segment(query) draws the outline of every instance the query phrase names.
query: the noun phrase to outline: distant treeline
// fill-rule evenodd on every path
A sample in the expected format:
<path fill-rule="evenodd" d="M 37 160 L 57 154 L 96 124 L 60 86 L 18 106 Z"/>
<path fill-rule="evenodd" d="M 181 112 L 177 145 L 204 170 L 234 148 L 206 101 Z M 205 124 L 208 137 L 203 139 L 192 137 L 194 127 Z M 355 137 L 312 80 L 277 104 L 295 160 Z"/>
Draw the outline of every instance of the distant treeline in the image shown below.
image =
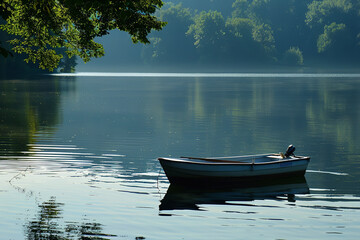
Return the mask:
<path fill-rule="evenodd" d="M 162 63 L 172 62 L 176 63 L 191 62 L 202 64 L 224 64 L 228 65 L 251 64 L 281 64 L 286 65 L 321 64 L 357 65 L 360 61 L 360 0 L 354 0 L 250 0 L 237 0 L 233 2 L 221 0 L 212 0 L 192 1 L 185 0 L 174 3 L 168 2 L 159 12 L 160 19 L 169 22 L 167 26 L 161 31 L 152 34 L 152 44 L 146 47 L 143 52 L 142 58 L 148 61 Z M 198 10 L 190 7 L 205 7 L 207 3 L 211 3 L 208 10 Z M 225 14 L 219 11 L 211 9 L 221 9 Z"/>

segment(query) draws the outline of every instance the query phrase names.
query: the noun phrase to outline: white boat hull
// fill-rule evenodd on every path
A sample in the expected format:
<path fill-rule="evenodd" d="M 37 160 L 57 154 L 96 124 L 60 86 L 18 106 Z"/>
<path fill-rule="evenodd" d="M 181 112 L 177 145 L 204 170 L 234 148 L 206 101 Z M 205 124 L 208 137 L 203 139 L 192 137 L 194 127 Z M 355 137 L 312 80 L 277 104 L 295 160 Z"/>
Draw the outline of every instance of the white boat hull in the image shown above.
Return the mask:
<path fill-rule="evenodd" d="M 292 157 L 281 159 L 277 157 L 274 158 L 275 154 L 269 155 L 258 155 L 242 157 L 226 158 L 220 158 L 197 159 L 199 160 L 188 158 L 158 158 L 161 164 L 167 177 L 171 183 L 180 183 L 209 182 L 213 181 L 215 182 L 243 180 L 254 178 L 272 178 L 287 175 L 293 176 L 304 175 L 310 160 L 310 157 Z"/>

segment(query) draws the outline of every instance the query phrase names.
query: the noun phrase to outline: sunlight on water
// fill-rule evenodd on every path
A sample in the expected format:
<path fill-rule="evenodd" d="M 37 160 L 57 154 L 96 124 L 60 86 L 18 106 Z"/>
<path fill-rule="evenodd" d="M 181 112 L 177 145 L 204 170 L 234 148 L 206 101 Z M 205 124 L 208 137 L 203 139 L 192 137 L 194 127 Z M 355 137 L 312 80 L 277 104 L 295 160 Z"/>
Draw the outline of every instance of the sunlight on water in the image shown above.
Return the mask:
<path fill-rule="evenodd" d="M 360 78 L 360 73 L 297 73 L 137 73 L 133 72 L 125 73 L 127 72 L 121 73 L 95 72 L 79 72 L 77 73 L 55 73 L 50 75 L 54 76 L 75 77 L 155 77 L 178 78 L 196 78 L 200 77 L 207 78 Z"/>
<path fill-rule="evenodd" d="M 347 217 L 360 213 L 360 198 L 352 195 L 344 195 L 336 194 L 336 190 L 328 189 L 310 189 L 310 194 L 306 182 L 280 184 L 276 186 L 253 188 L 207 190 L 172 189 L 162 171 L 134 172 L 130 169 L 126 170 L 122 167 L 120 159 L 127 160 L 123 154 L 104 153 L 103 156 L 92 153 L 85 148 L 74 145 L 61 145 L 29 144 L 30 149 L 21 156 L 2 157 L 2 164 L 13 171 L 12 175 L 0 170 L 0 179 L 4 182 L 9 181 L 8 185 L 2 184 L 1 189 L 7 193 L 3 200 L 10 200 L 15 194 L 18 200 L 0 205 L 1 212 L 10 218 L 17 216 L 16 225 L 2 224 L 8 229 L 18 233 L 18 226 L 25 226 L 25 229 L 37 231 L 39 227 L 45 228 L 35 210 L 25 211 L 15 205 L 20 204 L 29 209 L 32 201 L 39 202 L 39 209 L 58 209 L 60 215 L 55 218 L 49 217 L 49 224 L 57 223 L 57 232 L 66 235 L 70 222 L 75 229 L 87 226 L 101 226 L 101 228 L 92 228 L 93 234 L 101 239 L 112 239 L 131 232 L 134 240 L 136 236 L 153 236 L 148 239 L 168 239 L 167 232 L 154 232 L 150 223 L 154 221 L 171 231 L 174 236 L 184 236 L 193 239 L 208 239 L 201 232 L 205 230 L 217 239 L 228 238 L 243 232 L 242 228 L 261 228 L 262 230 L 247 237 L 247 239 L 256 239 L 262 236 L 261 232 L 270 231 L 274 237 L 280 238 L 284 233 L 283 229 L 293 229 L 285 236 L 297 238 L 300 233 L 302 237 L 307 238 L 320 231 L 320 238 L 333 234 L 353 237 L 358 228 L 357 220 L 349 222 Z M 148 227 L 142 226 L 141 234 L 136 234 L 136 220 L 150 225 Z M 97 163 L 92 161 L 93 157 L 106 157 L 103 162 Z M 210 227 L 219 223 L 222 225 L 216 230 Z M 54 191 L 62 193 L 53 198 Z M 10 208 L 14 209 L 10 213 L 3 208 Z M 9 236 L 19 237 L 19 235 L 9 233 Z M 24 218 L 32 221 L 24 222 L 20 220 Z M 203 223 L 199 225 L 198 220 L 202 219 Z M 76 199 L 80 194 L 82 199 Z"/>
<path fill-rule="evenodd" d="M 9 184 L 2 187 L 10 196 L 20 191 L 28 199 L 21 204 L 28 204 L 31 199 L 42 203 L 38 206 L 44 209 L 48 206 L 59 210 L 62 215 L 55 218 L 50 217 L 50 222 L 57 222 L 59 227 L 58 232 L 62 232 L 61 225 L 67 230 L 69 222 L 80 228 L 84 224 L 88 225 L 100 224 L 102 232 L 93 232 L 102 237 L 116 237 L 124 234 L 114 226 L 119 223 L 116 215 L 110 211 L 121 213 L 121 219 L 131 219 L 130 215 L 137 214 L 145 221 L 154 221 L 154 214 L 161 218 L 172 216 L 173 220 L 158 219 L 157 222 L 171 229 L 176 222 L 181 221 L 177 229 L 172 229 L 173 234 L 188 235 L 179 233 L 185 229 L 192 232 L 191 239 L 206 239 L 205 235 L 199 235 L 200 230 L 190 225 L 197 223 L 199 218 L 207 221 L 199 227 L 204 229 L 220 221 L 223 227 L 216 231 L 206 230 L 218 238 L 226 238 L 243 232 L 239 230 L 225 231 L 229 228 L 261 227 L 279 238 L 283 233 L 282 228 L 289 228 L 300 235 L 301 229 L 310 229 L 310 231 L 301 235 L 305 237 L 321 230 L 325 236 L 331 234 L 339 234 L 343 235 L 345 230 L 357 231 L 357 221 L 347 222 L 347 216 L 360 212 L 360 198 L 352 195 L 344 195 L 336 194 L 336 189 L 321 189 L 311 188 L 309 193 L 308 183 L 302 181 L 293 183 L 289 182 L 262 187 L 232 189 L 222 188 L 218 190 L 175 188 L 168 184 L 166 177 L 162 171 L 156 172 L 137 172 L 131 169 L 125 170 L 121 165 L 120 159 L 126 160 L 126 156 L 121 154 L 106 153 L 99 155 L 92 153 L 85 148 L 74 145 L 61 145 L 29 144 L 29 150 L 18 156 L 2 157 L 2 163 L 8 170 L 13 168 L 13 178 L 9 179 Z M 29 229 L 36 231 L 43 220 L 36 217 L 36 212 L 32 211 L 20 214 L 33 221 L 23 224 Z M 144 228 L 142 232 L 155 237 L 154 239 L 165 239 L 168 237 L 153 232 L 148 228 Z M 111 210 L 106 210 L 106 203 L 112 198 L 117 198 L 117 204 L 112 203 Z M 127 227 L 134 230 L 131 221 L 127 224 L 122 222 L 123 230 Z M 328 173 L 340 176 L 344 174 L 318 171 L 309 171 L 313 174 L 318 173 Z M 2 181 L 9 174 L 4 174 L 4 170 L 0 170 L 0 177 Z M 86 208 L 87 217 L 78 218 Z M 94 157 L 99 157 L 102 161 L 98 163 L 93 162 Z M 52 197 L 54 191 L 61 193 L 56 198 Z M 255 239 L 261 235 L 254 234 L 248 239 Z M 107 219 L 100 217 L 99 212 L 106 214 Z M 0 206 L 7 216 L 13 216 Z M 77 198 L 78 193 L 82 195 L 81 202 Z M 311 229 L 313 224 L 317 224 L 317 229 Z M 185 223 L 181 219 L 187 219 Z M 6 225 L 11 229 L 17 229 Z M 9 203 L 4 206 L 9 207 Z M 300 223 L 302 227 L 296 225 Z"/>
<path fill-rule="evenodd" d="M 56 223 L 58 233 L 70 236 L 66 231 L 70 227 L 82 229 L 86 226 L 91 226 L 83 236 L 90 232 L 101 239 L 111 239 L 125 234 L 121 231 L 136 231 L 131 219 L 139 221 L 155 221 L 168 229 L 172 229 L 178 223 L 177 229 L 171 230 L 173 234 L 180 236 L 187 236 L 193 239 L 207 239 L 199 233 L 205 229 L 216 238 L 226 238 L 242 233 L 241 228 L 260 227 L 278 237 L 284 234 L 281 228 L 288 228 L 304 237 L 308 237 L 321 230 L 325 236 L 331 234 L 342 234 L 349 231 L 357 231 L 357 220 L 348 223 L 347 217 L 360 211 L 360 197 L 336 194 L 336 189 L 321 189 L 311 188 L 309 193 L 308 183 L 302 181 L 293 183 L 288 182 L 262 187 L 232 189 L 222 188 L 217 190 L 174 188 L 170 185 L 162 171 L 139 172 L 135 169 L 123 169 L 121 159 L 126 162 L 126 156 L 122 154 L 104 153 L 100 155 L 93 153 L 86 148 L 70 145 L 28 144 L 29 149 L 18 156 L 2 156 L 2 165 L 8 170 L 0 169 L 0 178 L 4 184 L 8 180 L 8 185 L 2 184 L 1 189 L 8 194 L 3 200 L 11 199 L 12 196 L 17 195 L 17 200 L 10 204 L 3 202 L 0 206 L 1 213 L 10 218 L 16 214 L 32 221 L 23 223 L 19 217 L 16 222 L 29 231 L 37 231 L 39 227 L 44 228 L 43 221 L 34 210 L 23 212 L 12 204 L 21 204 L 28 209 L 32 201 L 39 202 L 39 209 L 58 209 L 58 216 L 54 217 L 48 216 L 50 225 Z M 154 236 L 149 239 L 167 239 L 168 235 L 154 232 L 144 226 L 140 235 Z M 223 225 L 217 231 L 209 230 L 208 227 L 219 222 Z M 111 202 L 111 209 L 107 209 L 108 200 L 116 198 L 116 203 Z M 16 232 L 19 228 L 5 224 L 6 228 Z M 247 239 L 256 239 L 262 235 L 253 234 Z M 202 224 L 197 227 L 199 218 L 207 221 Z M 98 157 L 102 162 L 95 162 L 91 160 Z M 9 236 L 19 237 L 20 235 L 9 233 Z M 135 213 L 142 218 L 130 217 Z M 5 211 L 9 207 L 13 208 L 13 212 Z M 308 233 L 301 233 L 302 229 L 307 229 Z M 54 191 L 58 192 L 57 197 L 53 197 Z M 183 234 L 185 229 L 192 234 Z M 101 217 L 98 213 L 105 214 L 106 218 Z M 117 228 L 116 224 L 122 224 L 122 228 Z M 313 224 L 317 225 L 317 229 L 312 229 Z M 173 220 L 165 220 L 171 215 Z M 314 174 L 322 171 L 310 171 Z M 354 236 L 348 232 L 346 236 Z M 76 197 L 82 195 L 81 200 Z M 138 235 L 134 234 L 132 240 Z M 159 219 L 153 219 L 157 215 Z"/>
<path fill-rule="evenodd" d="M 340 175 L 349 175 L 348 173 L 332 172 L 327 171 L 311 170 L 307 170 L 307 172 L 312 173 L 320 173 L 325 174 Z"/>

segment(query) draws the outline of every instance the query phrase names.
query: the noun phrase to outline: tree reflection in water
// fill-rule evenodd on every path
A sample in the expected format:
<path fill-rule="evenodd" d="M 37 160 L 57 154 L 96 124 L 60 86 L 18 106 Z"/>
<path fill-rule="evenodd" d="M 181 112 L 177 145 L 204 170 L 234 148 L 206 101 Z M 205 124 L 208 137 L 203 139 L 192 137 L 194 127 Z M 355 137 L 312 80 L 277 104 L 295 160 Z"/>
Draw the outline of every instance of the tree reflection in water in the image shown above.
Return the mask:
<path fill-rule="evenodd" d="M 106 234 L 102 232 L 102 224 L 94 222 L 90 223 L 69 223 L 63 226 L 59 223 L 61 218 L 62 211 L 61 207 L 65 204 L 56 202 L 55 197 L 51 197 L 48 201 L 44 202 L 38 206 L 39 210 L 36 218 L 29 222 L 25 225 L 25 229 L 26 239 L 31 240 L 68 240 L 72 239 L 91 240 L 102 240 L 109 239 L 112 237 L 116 237 L 116 235 Z"/>

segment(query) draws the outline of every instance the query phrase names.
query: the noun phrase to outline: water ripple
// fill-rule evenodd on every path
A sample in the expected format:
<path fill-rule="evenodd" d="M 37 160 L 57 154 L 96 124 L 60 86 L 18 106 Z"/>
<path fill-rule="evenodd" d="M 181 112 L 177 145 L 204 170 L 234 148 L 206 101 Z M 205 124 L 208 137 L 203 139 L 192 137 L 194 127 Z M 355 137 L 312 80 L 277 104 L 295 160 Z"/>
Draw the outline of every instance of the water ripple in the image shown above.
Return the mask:
<path fill-rule="evenodd" d="M 313 170 L 308 170 L 305 172 L 314 173 L 328 174 L 333 175 L 342 175 L 346 176 L 344 175 L 349 175 L 348 173 L 334 172 L 329 171 Z"/>

